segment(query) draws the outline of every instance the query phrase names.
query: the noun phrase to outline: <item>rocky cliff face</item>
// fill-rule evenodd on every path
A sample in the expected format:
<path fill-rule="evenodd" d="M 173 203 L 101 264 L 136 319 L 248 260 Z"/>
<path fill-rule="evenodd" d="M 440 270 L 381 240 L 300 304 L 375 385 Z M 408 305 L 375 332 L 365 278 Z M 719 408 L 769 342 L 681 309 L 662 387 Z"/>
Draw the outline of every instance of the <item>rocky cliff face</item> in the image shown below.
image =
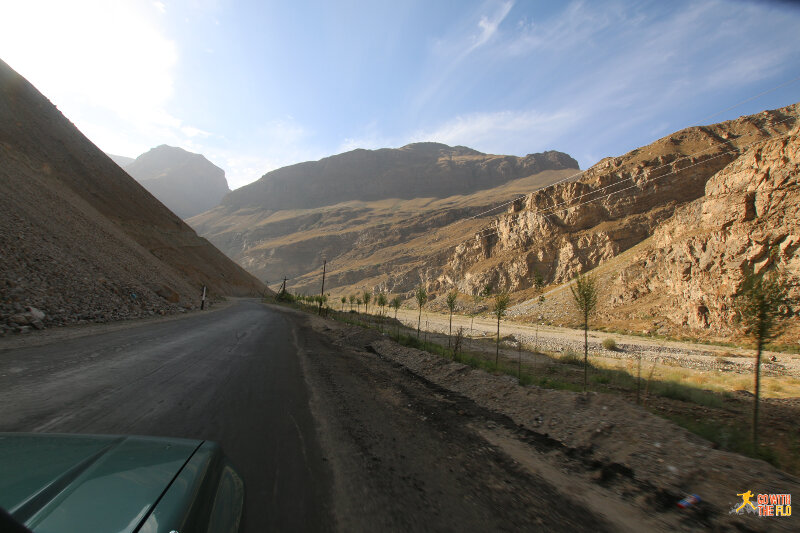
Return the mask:
<path fill-rule="evenodd" d="M 605 159 L 586 171 L 579 180 L 558 184 L 529 195 L 511 206 L 509 212 L 458 246 L 444 265 L 429 268 L 427 274 L 429 287 L 435 291 L 454 286 L 469 294 L 487 285 L 513 291 L 530 288 L 537 273 L 549 284 L 566 282 L 578 273 L 592 269 L 651 236 L 661 224 L 672 217 L 678 208 L 706 194 L 706 184 L 713 175 L 735 161 L 754 144 L 789 131 L 797 121 L 798 105 L 709 126 L 688 128 L 620 157 Z"/>
<path fill-rule="evenodd" d="M 732 334 L 735 315 L 733 297 L 740 286 L 745 272 L 751 269 L 758 273 L 776 267 L 788 275 L 792 300 L 800 302 L 800 180 L 800 128 L 796 127 L 788 133 L 754 145 L 707 181 L 703 197 L 677 209 L 673 216 L 656 229 L 649 245 L 632 259 L 609 289 L 609 308 L 623 308 L 637 300 L 661 307 L 663 317 L 674 327 L 683 326 L 720 335 Z M 792 316 L 791 306 L 785 310 L 785 316 Z"/>
<path fill-rule="evenodd" d="M 186 219 L 217 206 L 225 195 L 230 192 L 224 171 L 199 154 L 192 153 L 179 148 L 161 145 L 141 155 L 130 163 L 122 167 L 168 208 L 182 218 Z"/>
<path fill-rule="evenodd" d="M 179 311 L 199 305 L 201 285 L 208 285 L 212 296 L 259 294 L 264 286 L 214 248 L 153 197 L 87 139 L 59 111 L 30 84 L 0 60 L 0 201 L 0 333 L 86 321 L 105 321 Z"/>
<path fill-rule="evenodd" d="M 568 155 L 553 151 L 520 157 L 487 155 L 465 147 L 453 147 L 436 143 L 415 143 L 396 149 L 365 150 L 360 149 L 315 161 L 298 164 L 270 172 L 254 183 L 236 190 L 223 199 L 223 206 L 229 209 L 253 208 L 266 211 L 294 209 L 307 209 L 350 201 L 371 201 L 383 199 L 444 198 L 493 188 L 513 180 L 549 170 L 578 169 L 577 162 Z"/>

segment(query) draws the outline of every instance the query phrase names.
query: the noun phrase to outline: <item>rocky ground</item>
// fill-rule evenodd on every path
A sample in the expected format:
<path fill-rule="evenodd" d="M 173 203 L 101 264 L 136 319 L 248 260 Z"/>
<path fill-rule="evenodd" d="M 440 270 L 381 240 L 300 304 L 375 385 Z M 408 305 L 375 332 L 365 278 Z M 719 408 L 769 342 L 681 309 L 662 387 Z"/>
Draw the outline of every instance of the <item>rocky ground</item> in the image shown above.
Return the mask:
<path fill-rule="evenodd" d="M 657 362 L 667 365 L 701 370 L 716 371 L 752 375 L 754 362 L 751 351 L 736 348 L 652 339 L 606 332 L 589 331 L 589 350 L 592 355 L 615 359 L 637 359 L 640 355 L 644 361 Z M 504 320 L 501 325 L 501 336 L 509 343 L 521 342 L 526 349 L 537 347 L 541 351 L 555 354 L 573 352 L 582 354 L 584 349 L 583 331 L 574 329 L 541 325 L 538 329 L 533 325 Z M 763 375 L 800 377 L 800 355 L 766 352 L 767 361 L 762 364 Z M 465 335 L 480 338 L 490 338 L 496 335 L 497 321 L 482 315 L 473 319 L 460 315 L 453 315 L 453 330 L 463 326 Z M 449 333 L 449 316 L 437 313 L 423 313 L 422 328 L 434 332 Z M 409 327 L 416 328 L 418 316 L 417 311 L 400 309 L 397 317 Z M 616 349 L 605 349 L 601 343 L 608 338 L 615 340 Z"/>
<path fill-rule="evenodd" d="M 398 345 L 379 332 L 314 318 L 315 329 L 326 333 L 338 343 L 360 349 L 367 356 L 375 357 L 403 367 L 420 379 L 440 387 L 443 395 L 457 395 L 509 420 L 482 420 L 479 430 L 486 440 L 513 459 L 523 469 L 534 471 L 552 484 L 569 490 L 578 503 L 602 514 L 619 530 L 737 530 L 741 531 L 796 530 L 796 519 L 768 519 L 730 514 L 730 509 L 742 500 L 736 495 L 742 491 L 800 493 L 800 480 L 763 462 L 716 449 L 707 441 L 615 395 L 550 390 L 532 386 L 520 386 L 514 377 L 486 373 L 432 354 Z M 699 494 L 702 502 L 687 509 L 678 509 L 677 502 L 688 494 Z"/>

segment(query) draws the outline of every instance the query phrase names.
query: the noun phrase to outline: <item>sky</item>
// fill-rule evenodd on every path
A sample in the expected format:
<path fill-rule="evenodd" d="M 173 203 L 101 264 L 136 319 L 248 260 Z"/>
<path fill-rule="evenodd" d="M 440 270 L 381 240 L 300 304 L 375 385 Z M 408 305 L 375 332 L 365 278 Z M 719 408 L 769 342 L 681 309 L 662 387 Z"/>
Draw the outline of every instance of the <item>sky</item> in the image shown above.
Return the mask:
<path fill-rule="evenodd" d="M 800 102 L 800 6 L 796 2 L 731 0 L 648 2 L 613 1 L 487 0 L 254 1 L 238 0 L 0 0 L 0 58 L 35 85 L 96 145 L 107 153 L 135 157 L 162 143 L 200 153 L 225 170 L 231 188 L 241 187 L 273 169 L 358 148 L 399 147 L 412 142 L 431 141 L 467 146 L 487 153 L 521 155 L 548 150 L 566 151 L 586 169 L 604 157 L 619 155 L 685 127 L 716 122 Z"/>

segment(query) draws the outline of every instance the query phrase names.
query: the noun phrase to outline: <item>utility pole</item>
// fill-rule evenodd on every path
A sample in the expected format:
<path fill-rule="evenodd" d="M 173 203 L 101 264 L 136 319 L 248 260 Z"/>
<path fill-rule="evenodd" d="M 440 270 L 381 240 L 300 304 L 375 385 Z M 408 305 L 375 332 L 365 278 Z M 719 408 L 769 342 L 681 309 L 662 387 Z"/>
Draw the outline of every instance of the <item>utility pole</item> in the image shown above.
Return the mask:
<path fill-rule="evenodd" d="M 201 310 L 204 310 L 205 306 L 206 296 L 206 285 L 203 285 L 202 295 L 201 302 Z"/>
<path fill-rule="evenodd" d="M 284 276 L 281 288 L 279 292 L 279 297 L 281 294 L 285 294 L 286 290 L 286 282 L 288 278 L 287 278 Z"/>
<path fill-rule="evenodd" d="M 326 258 L 327 257 L 323 256 L 323 269 L 322 282 L 320 298 L 319 309 L 319 313 L 321 316 L 322 312 L 322 299 L 324 296 L 324 286 L 326 270 Z"/>

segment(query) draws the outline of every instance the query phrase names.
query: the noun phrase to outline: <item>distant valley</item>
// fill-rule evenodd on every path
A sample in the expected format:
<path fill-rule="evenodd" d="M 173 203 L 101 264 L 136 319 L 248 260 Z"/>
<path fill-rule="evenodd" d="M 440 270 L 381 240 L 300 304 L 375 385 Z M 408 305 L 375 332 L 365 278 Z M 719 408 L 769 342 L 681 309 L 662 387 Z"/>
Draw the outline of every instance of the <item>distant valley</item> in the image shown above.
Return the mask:
<path fill-rule="evenodd" d="M 529 191 L 574 176 L 579 169 L 576 161 L 564 153 L 550 152 L 523 157 L 488 155 L 463 147 L 454 147 L 433 143 L 416 143 L 399 149 L 359 150 L 270 172 L 259 181 L 230 193 L 217 208 L 189 219 L 190 224 L 232 258 L 259 277 L 273 282 L 286 275 L 293 290 L 316 291 L 323 258 L 328 259 L 328 287 L 375 287 L 392 292 L 406 292 L 426 278 L 429 267 L 468 234 L 486 224 L 498 211 L 491 211 L 497 204 Z"/>
<path fill-rule="evenodd" d="M 274 284 L 286 275 L 290 289 L 304 294 L 320 291 L 323 259 L 327 260 L 326 287 L 334 297 L 366 290 L 398 294 L 410 301 L 414 287 L 424 285 L 432 294 L 432 308 L 443 307 L 442 294 L 455 288 L 462 294 L 461 309 L 473 307 L 471 297 L 487 287 L 512 293 L 513 315 L 527 320 L 544 311 L 531 303 L 539 292 L 534 281 L 540 277 L 552 299 L 545 307 L 549 321 L 568 325 L 573 319 L 565 286 L 576 274 L 597 269 L 606 291 L 600 302 L 600 322 L 630 331 L 730 337 L 731 301 L 745 268 L 782 266 L 797 276 L 800 235 L 796 216 L 788 216 L 797 186 L 796 174 L 784 168 L 786 193 L 775 197 L 762 175 L 775 176 L 777 160 L 792 165 L 797 152 L 797 105 L 708 126 L 687 128 L 618 157 L 606 158 L 582 173 L 570 156 L 555 151 L 523 157 L 486 155 L 468 148 L 425 143 L 394 149 L 351 152 L 270 172 L 258 181 L 227 195 L 219 206 L 188 220 L 197 230 L 253 274 Z M 714 203 L 708 199 L 721 186 L 730 199 Z M 744 223 L 715 226 L 714 217 Z M 695 233 L 691 240 L 678 230 L 688 224 Z M 715 214 L 699 218 L 697 213 L 714 205 Z M 786 336 L 794 335 L 796 319 Z"/>

